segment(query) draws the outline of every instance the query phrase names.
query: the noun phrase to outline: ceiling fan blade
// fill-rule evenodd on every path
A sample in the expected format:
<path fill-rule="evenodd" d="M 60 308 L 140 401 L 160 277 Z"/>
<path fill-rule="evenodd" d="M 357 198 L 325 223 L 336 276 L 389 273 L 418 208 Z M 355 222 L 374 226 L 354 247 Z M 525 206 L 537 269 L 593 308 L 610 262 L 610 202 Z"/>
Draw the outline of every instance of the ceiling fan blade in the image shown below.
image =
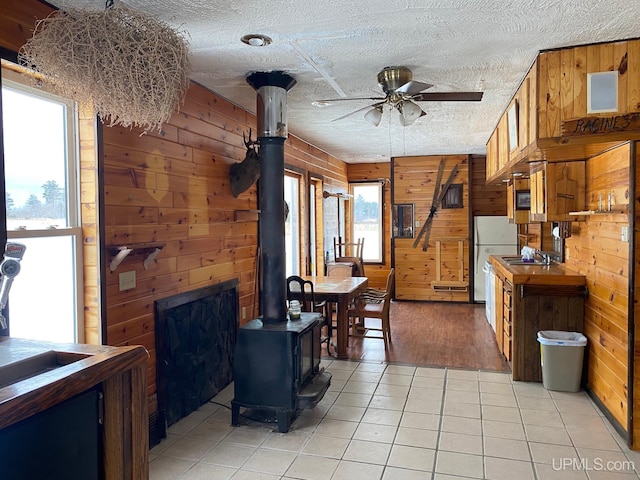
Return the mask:
<path fill-rule="evenodd" d="M 395 90 L 396 92 L 411 95 L 421 92 L 429 88 L 433 87 L 433 85 L 426 83 L 412 80 L 406 83 Z"/>
<path fill-rule="evenodd" d="M 323 104 L 329 104 L 333 102 L 343 101 L 364 100 L 384 100 L 387 98 L 385 97 L 342 97 L 344 98 L 328 99 L 324 99 L 313 102 L 315 105 L 316 103 Z"/>
<path fill-rule="evenodd" d="M 332 122 L 338 121 L 343 119 L 360 112 L 370 109 L 374 108 L 380 105 L 382 105 L 387 102 L 385 101 L 381 101 L 361 108 L 351 112 L 347 114 L 332 120 Z"/>
<path fill-rule="evenodd" d="M 430 93 L 419 93 L 412 96 L 411 99 L 415 101 L 480 101 L 483 96 L 483 92 L 434 92 Z"/>

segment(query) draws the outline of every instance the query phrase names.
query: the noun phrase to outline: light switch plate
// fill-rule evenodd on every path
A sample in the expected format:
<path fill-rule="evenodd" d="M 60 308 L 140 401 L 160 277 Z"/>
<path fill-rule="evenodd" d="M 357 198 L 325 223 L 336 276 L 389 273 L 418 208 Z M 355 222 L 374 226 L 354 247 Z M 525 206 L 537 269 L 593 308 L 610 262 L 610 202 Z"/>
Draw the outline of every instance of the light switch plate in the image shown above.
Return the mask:
<path fill-rule="evenodd" d="M 136 287 L 136 276 L 135 271 L 130 271 L 128 272 L 123 272 L 119 274 L 119 291 L 123 291 L 132 289 Z"/>
<path fill-rule="evenodd" d="M 629 241 L 628 236 L 628 226 L 622 226 L 621 235 L 621 241 L 623 242 L 627 242 Z"/>

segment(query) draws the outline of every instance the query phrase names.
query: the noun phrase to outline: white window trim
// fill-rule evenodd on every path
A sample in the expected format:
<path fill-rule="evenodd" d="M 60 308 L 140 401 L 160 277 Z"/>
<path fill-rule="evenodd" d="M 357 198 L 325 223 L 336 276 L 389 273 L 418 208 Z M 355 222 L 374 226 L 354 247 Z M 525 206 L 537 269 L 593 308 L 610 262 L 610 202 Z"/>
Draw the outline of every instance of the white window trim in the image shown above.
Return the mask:
<path fill-rule="evenodd" d="M 62 236 L 69 236 L 73 238 L 75 255 L 74 266 L 76 282 L 74 295 L 75 313 L 75 341 L 82 344 L 85 340 L 84 301 L 84 267 L 82 249 L 83 241 L 80 214 L 79 179 L 78 107 L 76 102 L 56 95 L 41 89 L 37 89 L 26 84 L 26 80 L 22 75 L 3 67 L 2 72 L 2 87 L 6 87 L 60 103 L 65 104 L 66 120 L 66 128 L 65 132 L 67 149 L 66 172 L 67 187 L 65 191 L 67 198 L 67 219 L 68 227 L 53 226 L 48 229 L 30 229 L 22 228 L 7 230 L 7 239 L 18 241 L 22 238 L 42 238 Z"/>
<path fill-rule="evenodd" d="M 384 184 L 378 181 L 371 181 L 367 182 L 355 182 L 350 184 L 349 187 L 351 197 L 350 205 L 351 223 L 350 228 L 351 232 L 351 236 L 354 241 L 358 238 L 355 232 L 355 216 L 354 212 L 356 195 L 354 193 L 354 187 L 375 186 L 378 190 L 379 220 L 379 229 L 378 242 L 380 257 L 375 259 L 364 257 L 365 263 L 383 263 L 384 259 L 384 207 L 383 203 L 384 197 Z M 365 251 L 367 246 L 365 241 Z"/>

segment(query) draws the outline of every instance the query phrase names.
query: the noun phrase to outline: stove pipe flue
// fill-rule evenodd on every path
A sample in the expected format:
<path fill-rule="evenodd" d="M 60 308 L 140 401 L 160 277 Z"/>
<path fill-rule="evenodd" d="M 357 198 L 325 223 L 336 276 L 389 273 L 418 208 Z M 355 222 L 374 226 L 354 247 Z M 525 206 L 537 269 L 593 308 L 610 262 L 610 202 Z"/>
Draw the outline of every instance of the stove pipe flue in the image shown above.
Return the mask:
<path fill-rule="evenodd" d="M 259 186 L 260 236 L 262 271 L 262 320 L 266 323 L 275 323 L 286 322 L 286 276 L 284 200 L 284 143 L 288 135 L 286 101 L 287 93 L 296 83 L 295 79 L 283 72 L 257 72 L 248 76 L 246 80 L 257 92 L 257 122 L 261 161 Z"/>

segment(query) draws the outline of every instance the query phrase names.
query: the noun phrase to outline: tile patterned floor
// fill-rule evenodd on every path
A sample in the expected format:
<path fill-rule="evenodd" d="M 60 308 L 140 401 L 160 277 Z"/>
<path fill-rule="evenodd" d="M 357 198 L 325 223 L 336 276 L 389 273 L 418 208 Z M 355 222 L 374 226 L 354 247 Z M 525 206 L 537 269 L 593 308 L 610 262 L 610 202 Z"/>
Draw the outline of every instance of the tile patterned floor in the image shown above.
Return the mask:
<path fill-rule="evenodd" d="M 623 480 L 640 478 L 640 452 L 632 452 L 585 393 L 550 392 L 538 383 L 512 382 L 509 374 L 482 371 L 419 367 L 348 361 L 324 361 L 323 365 L 333 376 L 330 389 L 316 408 L 302 411 L 287 434 L 278 433 L 276 426 L 249 422 L 238 427 L 230 427 L 230 409 L 213 403 L 207 404 L 170 427 L 168 437 L 150 451 L 150 480 L 281 480 L 292 479 L 315 480 L 460 480 L 464 478 L 506 480 Z M 234 395 L 231 385 L 212 400 L 227 406 Z"/>

